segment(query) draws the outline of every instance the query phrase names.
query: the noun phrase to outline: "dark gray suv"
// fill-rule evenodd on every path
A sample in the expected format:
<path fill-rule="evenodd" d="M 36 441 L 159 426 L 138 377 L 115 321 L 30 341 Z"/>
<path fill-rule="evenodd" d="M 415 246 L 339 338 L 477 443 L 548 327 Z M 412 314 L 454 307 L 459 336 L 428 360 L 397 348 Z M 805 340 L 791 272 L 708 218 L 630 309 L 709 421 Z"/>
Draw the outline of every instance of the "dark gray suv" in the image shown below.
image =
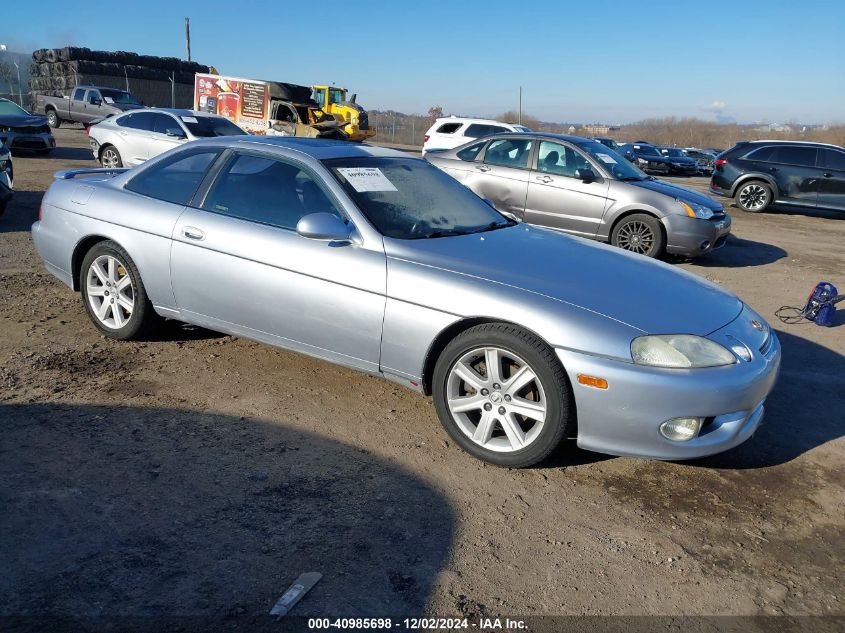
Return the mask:
<path fill-rule="evenodd" d="M 773 203 L 798 205 L 833 210 L 845 210 L 845 148 L 827 144 L 772 140 L 768 141 L 740 142 L 736 146 L 720 155 L 714 162 L 714 171 L 711 178 L 710 191 L 718 195 L 733 198 L 739 208 L 748 212 L 761 212 Z"/>

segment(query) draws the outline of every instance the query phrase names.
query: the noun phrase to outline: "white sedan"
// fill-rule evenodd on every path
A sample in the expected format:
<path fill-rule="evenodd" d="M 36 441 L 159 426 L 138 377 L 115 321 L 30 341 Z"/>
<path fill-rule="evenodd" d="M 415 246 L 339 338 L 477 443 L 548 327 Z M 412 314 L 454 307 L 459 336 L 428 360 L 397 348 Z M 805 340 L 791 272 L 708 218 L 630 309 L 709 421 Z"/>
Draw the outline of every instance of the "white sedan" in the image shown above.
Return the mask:
<path fill-rule="evenodd" d="M 137 165 L 190 140 L 220 136 L 244 135 L 244 131 L 226 118 L 213 114 L 183 109 L 161 109 L 134 110 L 104 120 L 88 128 L 90 144 L 95 157 L 104 168 L 117 168 Z"/>

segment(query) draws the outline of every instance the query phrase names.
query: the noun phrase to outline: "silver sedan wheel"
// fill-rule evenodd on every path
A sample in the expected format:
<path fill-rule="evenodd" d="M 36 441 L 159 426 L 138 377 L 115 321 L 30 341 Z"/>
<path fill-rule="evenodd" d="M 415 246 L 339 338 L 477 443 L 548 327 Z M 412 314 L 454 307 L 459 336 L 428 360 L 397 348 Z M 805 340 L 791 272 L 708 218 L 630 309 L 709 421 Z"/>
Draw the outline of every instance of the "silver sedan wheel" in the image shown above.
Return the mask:
<path fill-rule="evenodd" d="M 742 206 L 747 209 L 752 210 L 763 208 L 768 203 L 768 191 L 763 187 L 757 184 L 750 184 L 742 188 L 739 195 L 739 201 Z"/>
<path fill-rule="evenodd" d="M 637 221 L 630 221 L 619 228 L 617 239 L 617 244 L 620 248 L 642 254 L 648 253 L 651 249 L 655 240 L 655 236 L 652 230 L 647 224 Z"/>
<path fill-rule="evenodd" d="M 547 414 L 547 403 L 543 387 L 536 372 L 522 359 L 511 352 L 497 347 L 484 347 L 475 349 L 463 355 L 451 368 L 447 380 L 447 391 L 448 407 L 452 417 L 462 432 L 480 447 L 497 452 L 512 452 L 526 448 L 538 437 L 545 423 Z"/>
<path fill-rule="evenodd" d="M 101 324 L 110 329 L 119 329 L 125 325 L 131 317 L 134 309 L 135 295 L 131 278 L 125 265 L 112 255 L 101 255 L 92 262 L 89 268 L 86 279 L 86 295 L 93 312 Z"/>
<path fill-rule="evenodd" d="M 109 147 L 104 150 L 101 156 L 101 161 L 102 167 L 107 168 L 118 168 L 120 165 L 120 158 L 118 152 L 113 148 Z"/>

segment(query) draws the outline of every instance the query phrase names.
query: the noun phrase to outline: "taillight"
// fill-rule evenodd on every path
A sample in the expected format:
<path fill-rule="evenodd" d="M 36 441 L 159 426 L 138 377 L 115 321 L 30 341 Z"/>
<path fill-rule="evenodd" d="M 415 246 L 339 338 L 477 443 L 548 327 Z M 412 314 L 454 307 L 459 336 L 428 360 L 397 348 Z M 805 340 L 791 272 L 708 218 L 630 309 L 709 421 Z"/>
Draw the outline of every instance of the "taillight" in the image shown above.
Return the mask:
<path fill-rule="evenodd" d="M 716 159 L 714 162 L 714 166 L 719 167 L 725 165 L 728 161 L 725 159 Z"/>
<path fill-rule="evenodd" d="M 424 142 L 428 142 L 428 141 L 430 137 L 430 136 L 426 134 L 425 136 L 424 134 Z"/>

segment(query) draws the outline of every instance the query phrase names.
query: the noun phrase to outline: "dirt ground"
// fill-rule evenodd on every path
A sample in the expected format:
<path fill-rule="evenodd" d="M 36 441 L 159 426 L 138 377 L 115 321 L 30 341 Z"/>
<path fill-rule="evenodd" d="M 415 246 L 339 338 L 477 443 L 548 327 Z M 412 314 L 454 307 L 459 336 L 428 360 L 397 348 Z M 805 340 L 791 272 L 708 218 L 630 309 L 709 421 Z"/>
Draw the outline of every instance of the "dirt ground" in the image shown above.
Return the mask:
<path fill-rule="evenodd" d="M 135 344 L 106 340 L 89 324 L 78 296 L 47 273 L 35 253 L 28 230 L 54 170 L 93 165 L 81 130 L 59 129 L 57 150 L 49 157 L 15 157 L 17 195 L 0 223 L 0 564 L 0 615 L 201 615 L 234 617 L 265 614 L 301 572 L 319 571 L 324 578 L 293 610 L 296 615 L 723 614 L 845 614 L 845 473 L 845 309 L 834 328 L 781 324 L 772 314 L 781 304 L 800 305 L 816 281 L 828 279 L 845 291 L 845 222 L 834 214 L 789 210 L 750 215 L 733 208 L 734 234 L 724 249 L 698 261 L 674 263 L 738 293 L 775 326 L 783 344 L 782 378 L 768 401 L 765 424 L 751 441 L 724 455 L 683 464 L 605 457 L 567 445 L 543 467 L 520 471 L 484 466 L 450 443 L 428 399 L 384 381 L 245 340 L 173 324 L 155 340 Z M 687 179 L 684 183 L 704 189 L 705 179 Z"/>

